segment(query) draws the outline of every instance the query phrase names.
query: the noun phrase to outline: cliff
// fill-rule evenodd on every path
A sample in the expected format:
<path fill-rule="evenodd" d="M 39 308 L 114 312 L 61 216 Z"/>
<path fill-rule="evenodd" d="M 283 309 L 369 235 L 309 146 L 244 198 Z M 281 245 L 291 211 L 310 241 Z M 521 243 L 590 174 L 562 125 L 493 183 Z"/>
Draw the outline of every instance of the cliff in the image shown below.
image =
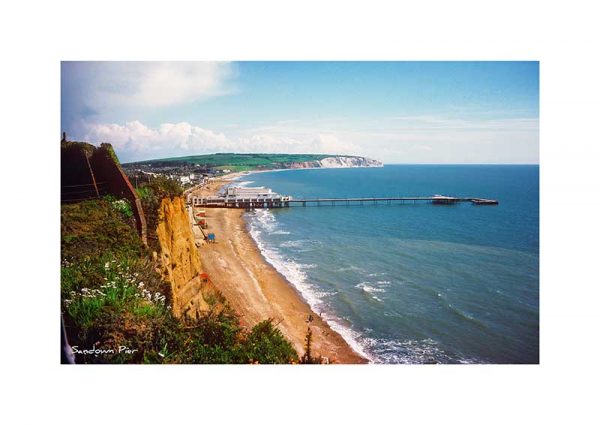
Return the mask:
<path fill-rule="evenodd" d="M 380 161 L 364 157 L 346 156 L 335 156 L 313 161 L 296 162 L 288 163 L 284 163 L 282 168 L 298 169 L 305 168 L 343 168 L 366 167 L 381 167 L 384 165 Z"/>
<path fill-rule="evenodd" d="M 361 167 L 380 167 L 384 165 L 379 161 L 361 156 L 317 154 L 276 154 L 254 153 L 239 154 L 231 153 L 216 153 L 218 154 L 196 155 L 185 157 L 167 158 L 143 161 L 127 164 L 127 167 L 152 167 L 157 170 L 166 167 L 181 167 L 193 165 L 216 169 L 227 169 L 235 171 L 240 171 L 297 168 L 338 168 Z"/>
<path fill-rule="evenodd" d="M 210 298 L 218 297 L 217 292 L 210 282 L 201 282 L 200 275 L 202 271 L 200 259 L 194 243 L 194 238 L 183 198 L 177 196 L 172 199 L 167 197 L 162 199 L 159 210 L 158 225 L 156 231 L 161 250 L 158 256 L 159 270 L 166 281 L 170 282 L 173 301 L 173 312 L 176 317 L 186 315 L 192 318 L 198 317 L 201 312 L 209 310 L 212 302 Z"/>

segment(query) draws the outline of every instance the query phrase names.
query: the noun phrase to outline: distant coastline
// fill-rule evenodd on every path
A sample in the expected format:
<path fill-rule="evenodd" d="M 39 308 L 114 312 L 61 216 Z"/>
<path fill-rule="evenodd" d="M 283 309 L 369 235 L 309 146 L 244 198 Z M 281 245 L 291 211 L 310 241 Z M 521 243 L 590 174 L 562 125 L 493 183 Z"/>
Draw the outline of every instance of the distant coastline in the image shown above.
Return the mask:
<path fill-rule="evenodd" d="M 217 154 L 197 155 L 181 157 L 165 158 L 124 163 L 125 167 L 144 167 L 148 168 L 164 166 L 187 166 L 191 165 L 222 172 L 224 174 L 241 171 L 307 168 L 338 168 L 361 167 L 380 167 L 384 165 L 381 161 L 361 156 L 330 154 L 265 154 L 257 153 L 248 154 L 218 153 Z"/>

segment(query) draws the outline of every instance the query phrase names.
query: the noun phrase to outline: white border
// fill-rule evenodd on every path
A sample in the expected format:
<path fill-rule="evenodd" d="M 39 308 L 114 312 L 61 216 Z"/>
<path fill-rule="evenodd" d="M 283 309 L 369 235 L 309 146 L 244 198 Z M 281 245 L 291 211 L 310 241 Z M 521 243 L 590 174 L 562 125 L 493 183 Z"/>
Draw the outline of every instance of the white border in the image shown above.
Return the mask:
<path fill-rule="evenodd" d="M 550 419 L 572 423 L 592 422 L 596 396 L 590 386 L 598 372 L 598 289 L 597 278 L 599 201 L 590 195 L 598 194 L 598 106 L 597 16 L 590 3 L 577 1 L 561 5 L 507 0 L 500 2 L 453 1 L 449 2 L 320 1 L 284 2 L 280 1 L 190 2 L 174 0 L 152 7 L 148 3 L 107 0 L 93 4 L 71 1 L 11 3 L 2 6 L 3 24 L 0 28 L 3 45 L 2 85 L 3 159 L 3 307 L 2 377 L 7 396 L 2 414 L 13 423 L 49 422 L 53 419 L 74 423 L 175 423 L 179 421 L 233 423 L 347 423 L 542 423 Z M 246 60 L 250 59 L 477 60 L 541 60 L 541 366 L 387 366 L 307 368 L 279 367 L 109 367 L 66 367 L 58 365 L 58 335 L 57 292 L 59 250 L 59 61 L 77 59 L 113 60 L 128 59 Z"/>

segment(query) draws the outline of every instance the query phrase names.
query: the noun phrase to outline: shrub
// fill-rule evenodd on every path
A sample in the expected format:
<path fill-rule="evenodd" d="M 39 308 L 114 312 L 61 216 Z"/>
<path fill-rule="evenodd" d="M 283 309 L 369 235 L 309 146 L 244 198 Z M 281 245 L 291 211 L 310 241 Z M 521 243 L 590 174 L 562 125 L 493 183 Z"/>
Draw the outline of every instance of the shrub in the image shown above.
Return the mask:
<path fill-rule="evenodd" d="M 300 358 L 300 363 L 305 364 L 318 364 L 322 363 L 322 356 L 313 357 L 312 352 L 312 331 L 310 327 L 308 327 L 307 332 L 305 339 L 305 351 L 304 355 Z"/>
<path fill-rule="evenodd" d="M 297 362 L 298 358 L 297 354 L 291 345 L 285 338 L 279 329 L 273 326 L 273 320 L 269 319 L 259 323 L 253 327 L 244 344 L 244 354 L 248 359 L 249 362 L 253 362 L 275 364 Z"/>
<path fill-rule="evenodd" d="M 140 183 L 139 187 L 136 190 L 142 204 L 147 225 L 147 237 L 148 243 L 151 249 L 158 252 L 160 251 L 160 247 L 156 233 L 156 229 L 158 225 L 158 211 L 160 207 L 161 200 L 166 197 L 171 198 L 183 195 L 183 188 L 177 180 L 173 180 L 163 176 L 158 176 L 149 179 L 147 182 Z"/>
<path fill-rule="evenodd" d="M 129 219 L 133 216 L 133 212 L 130 204 L 127 199 L 118 199 L 111 195 L 108 195 L 103 198 L 110 204 L 113 209 L 121 214 L 125 219 Z"/>
<path fill-rule="evenodd" d="M 239 319 L 218 291 L 206 295 L 211 310 L 194 319 L 176 319 L 171 312 L 172 298 L 170 285 L 162 280 L 135 230 L 125 222 L 126 218 L 117 199 L 102 199 L 61 206 L 61 309 L 69 343 L 80 350 L 105 350 L 101 353 L 75 353 L 76 363 L 246 363 L 250 362 L 269 363 L 289 363 L 297 360 L 297 354 L 270 320 L 259 323 L 248 333 L 241 327 Z M 162 183 L 158 187 L 150 186 L 141 188 L 140 196 L 147 206 L 155 203 L 157 212 Z M 126 346 L 130 351 L 119 351 Z"/>

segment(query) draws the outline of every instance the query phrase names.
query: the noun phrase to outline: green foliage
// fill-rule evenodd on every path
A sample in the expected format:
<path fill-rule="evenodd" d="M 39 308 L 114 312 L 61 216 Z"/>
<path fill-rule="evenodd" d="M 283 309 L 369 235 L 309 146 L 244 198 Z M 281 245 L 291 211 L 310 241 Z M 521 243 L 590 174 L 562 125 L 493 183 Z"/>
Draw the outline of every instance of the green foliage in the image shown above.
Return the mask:
<path fill-rule="evenodd" d="M 148 161 L 136 162 L 135 164 L 143 165 L 156 163 L 183 162 L 191 164 L 197 164 L 209 167 L 222 169 L 226 168 L 236 171 L 241 171 L 250 170 L 262 167 L 269 167 L 278 164 L 297 162 L 318 161 L 335 155 L 313 154 L 249 154 L 217 153 L 219 154 L 200 155 L 161 159 Z"/>
<path fill-rule="evenodd" d="M 68 259 L 88 256 L 93 257 L 100 253 L 109 252 L 140 256 L 144 250 L 140 239 L 133 227 L 123 220 L 122 214 L 111 206 L 111 203 L 105 200 L 91 200 L 72 204 L 65 204 L 61 206 L 61 253 L 63 258 Z"/>
<path fill-rule="evenodd" d="M 165 176 L 160 175 L 151 178 L 147 181 L 141 181 L 138 190 L 138 194 L 141 198 L 154 196 L 159 199 L 166 198 L 164 197 L 172 198 L 176 196 L 181 196 L 183 193 L 183 189 L 179 181 L 175 179 L 171 179 Z"/>
<path fill-rule="evenodd" d="M 150 177 L 149 180 L 140 182 L 136 191 L 142 205 L 147 225 L 147 237 L 150 248 L 154 251 L 159 252 L 160 248 L 156 231 L 159 221 L 158 212 L 162 199 L 166 197 L 171 199 L 176 196 L 182 196 L 183 189 L 179 181 L 168 178 L 164 176 Z"/>
<path fill-rule="evenodd" d="M 61 291 L 61 309 L 70 345 L 80 351 L 76 356 L 76 363 L 288 363 L 297 359 L 296 353 L 280 332 L 268 321 L 260 323 L 248 333 L 240 326 L 239 319 L 219 294 L 206 295 L 211 309 L 196 319 L 177 319 L 172 315 L 170 285 L 161 279 L 135 231 L 125 223 L 123 215 L 111 206 L 112 199 L 66 205 L 62 206 L 61 223 L 62 234 Z M 155 196 L 154 189 L 151 185 L 143 195 L 146 199 Z M 101 353 L 82 353 L 91 349 L 105 350 Z"/>
<path fill-rule="evenodd" d="M 133 212 L 130 204 L 127 199 L 117 199 L 112 195 L 108 195 L 104 197 L 105 201 L 109 202 L 112 208 L 121 214 L 124 218 L 128 219 L 133 217 Z"/>
<path fill-rule="evenodd" d="M 250 362 L 254 362 L 271 364 L 297 362 L 298 358 L 297 354 L 291 345 L 285 338 L 279 329 L 273 326 L 272 319 L 268 319 L 259 323 L 253 327 L 244 344 L 244 353 Z"/>
<path fill-rule="evenodd" d="M 111 144 L 107 143 L 102 143 L 100 147 L 100 149 L 105 151 L 112 160 L 118 165 L 120 165 L 119 159 L 118 158 Z"/>
<path fill-rule="evenodd" d="M 305 351 L 304 355 L 300 358 L 300 363 L 305 364 L 318 364 L 322 363 L 322 356 L 313 357 L 312 352 L 312 331 L 310 327 L 308 327 L 307 332 L 305 339 Z"/>
<path fill-rule="evenodd" d="M 142 202 L 150 200 L 151 198 L 155 196 L 154 192 L 151 187 L 147 184 L 146 185 L 138 187 L 136 190 L 137 194 L 139 198 Z"/>

